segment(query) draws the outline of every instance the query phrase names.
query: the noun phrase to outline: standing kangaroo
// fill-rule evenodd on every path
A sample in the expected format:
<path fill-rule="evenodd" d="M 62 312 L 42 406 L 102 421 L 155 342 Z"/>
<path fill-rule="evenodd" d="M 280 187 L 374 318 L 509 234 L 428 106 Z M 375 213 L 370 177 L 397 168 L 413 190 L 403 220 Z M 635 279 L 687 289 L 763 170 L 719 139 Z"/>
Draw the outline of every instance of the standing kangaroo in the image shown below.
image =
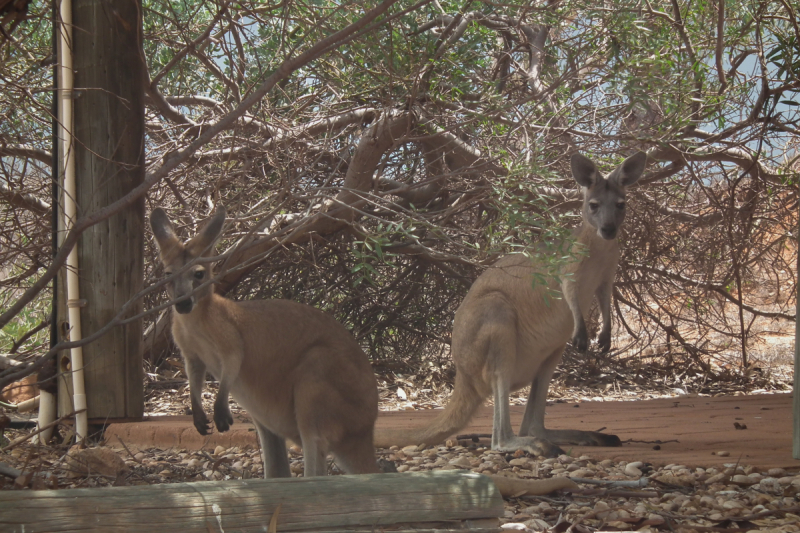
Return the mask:
<path fill-rule="evenodd" d="M 502 258 L 476 280 L 455 315 L 452 337 L 452 352 L 456 368 L 455 390 L 445 410 L 430 426 L 417 431 L 387 432 L 376 435 L 376 444 L 381 447 L 397 444 L 436 444 L 465 426 L 486 398 L 493 393 L 494 405 L 492 448 L 501 451 L 525 450 L 535 454 L 553 456 L 563 453 L 557 444 L 621 446 L 618 436 L 589 431 L 545 429 L 544 424 L 545 406 L 550 381 L 569 339 L 579 351 L 586 351 L 589 340 L 584 318 L 590 309 L 593 297 L 597 295 L 604 324 L 598 340 L 601 351 L 608 351 L 611 343 L 611 292 L 620 252 L 616 236 L 625 216 L 626 189 L 640 178 L 646 165 L 647 154 L 640 152 L 627 159 L 605 179 L 593 162 L 578 153 L 571 158 L 572 175 L 583 190 L 582 225 L 574 231 L 576 260 L 562 268 L 560 287 L 563 299 L 547 298 L 547 292 L 559 289 L 558 280 L 553 280 L 548 287 L 533 284 L 533 274 L 542 270 L 524 254 L 514 254 Z M 514 435 L 511 426 L 509 407 L 509 393 L 529 384 L 531 388 L 519 435 Z"/>
<path fill-rule="evenodd" d="M 202 407 L 201 394 L 207 369 L 219 382 L 219 391 L 214 403 L 214 423 L 220 432 L 228 431 L 233 421 L 228 402 L 229 393 L 250 413 L 257 430 L 261 446 L 265 477 L 290 477 L 285 437 L 302 444 L 305 461 L 305 476 L 319 476 L 327 473 L 326 454 L 332 451 L 340 467 L 352 474 L 378 472 L 373 445 L 373 431 L 378 409 L 377 382 L 367 357 L 347 330 L 326 313 L 309 306 L 285 300 L 232 301 L 214 293 L 209 270 L 195 259 L 211 255 L 225 220 L 225 210 L 221 206 L 200 233 L 183 245 L 178 238 L 165 212 L 159 208 L 152 212 L 150 222 L 169 281 L 168 288 L 171 299 L 176 300 L 172 321 L 172 333 L 184 359 L 189 382 L 194 424 L 202 436 L 209 433 L 211 425 Z"/>

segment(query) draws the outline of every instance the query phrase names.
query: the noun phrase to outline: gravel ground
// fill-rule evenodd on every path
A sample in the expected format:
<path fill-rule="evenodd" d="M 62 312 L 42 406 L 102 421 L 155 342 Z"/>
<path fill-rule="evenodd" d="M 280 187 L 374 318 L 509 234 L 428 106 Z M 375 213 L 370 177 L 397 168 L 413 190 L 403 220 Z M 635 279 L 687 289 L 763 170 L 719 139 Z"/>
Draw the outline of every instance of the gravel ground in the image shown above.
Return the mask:
<path fill-rule="evenodd" d="M 578 482 L 580 490 L 561 491 L 544 496 L 506 497 L 502 526 L 508 530 L 588 533 L 602 531 L 657 531 L 740 532 L 754 530 L 800 532 L 800 467 L 789 472 L 779 469 L 761 472 L 745 464 L 730 463 L 723 468 L 689 468 L 680 464 L 657 468 L 641 462 L 596 461 L 589 455 L 574 457 L 563 455 L 557 458 L 532 457 L 521 451 L 514 454 L 495 453 L 480 443 L 452 440 L 445 446 L 420 449 L 414 446 L 377 451 L 380 458 L 393 462 L 399 472 L 455 469 L 527 479 L 567 476 Z M 44 446 L 23 442 L 0 452 L 0 490 L 60 489 L 248 478 L 262 477 L 261 456 L 257 449 L 218 448 L 212 452 L 191 450 L 117 449 L 95 445 L 84 450 L 64 444 Z M 560 373 L 551 386 L 551 401 L 634 400 L 683 395 L 687 393 L 734 394 L 791 390 L 791 371 L 775 371 L 732 382 L 707 382 L 679 375 L 646 376 L 642 369 L 626 368 L 594 372 L 576 364 Z M 380 377 L 381 410 L 432 409 L 446 405 L 450 388 L 418 376 L 389 373 Z M 190 403 L 186 382 L 175 369 L 150 375 L 145 409 L 148 415 L 186 414 Z M 290 448 L 292 476 L 303 475 L 302 451 L 296 445 Z M 216 391 L 212 383 L 203 395 L 209 413 Z M 6 429 L 4 437 L 11 441 L 25 433 Z M 517 392 L 511 402 L 517 404 L 526 401 L 526 391 Z M 61 442 L 69 442 L 71 435 L 62 428 Z M 328 473 L 342 474 L 332 460 Z M 232 403 L 232 411 L 239 416 L 245 414 Z"/>
<path fill-rule="evenodd" d="M 550 458 L 532 457 L 521 451 L 514 454 L 501 454 L 476 444 L 450 441 L 444 446 L 421 449 L 415 446 L 378 451 L 379 457 L 394 463 L 399 472 L 458 469 L 528 479 L 568 476 L 579 483 L 580 490 L 562 491 L 544 496 L 528 496 L 505 499 L 505 515 L 500 521 L 508 530 L 564 532 L 569 527 L 579 533 L 602 531 L 738 531 L 759 530 L 800 532 L 800 473 L 777 469 L 761 472 L 747 465 L 730 464 L 723 468 L 688 468 L 682 465 L 670 465 L 658 469 L 641 462 L 594 461 L 591 456 Z M 0 476 L 0 489 L 44 489 L 152 484 L 262 477 L 262 467 L 258 449 L 218 448 L 212 453 L 202 451 L 115 449 L 101 446 L 87 449 L 20 444 L 2 456 L 3 463 L 26 473 L 15 480 Z M 292 476 L 303 475 L 302 450 L 292 445 L 290 451 Z M 329 469 L 330 474 L 341 474 L 332 460 Z"/>

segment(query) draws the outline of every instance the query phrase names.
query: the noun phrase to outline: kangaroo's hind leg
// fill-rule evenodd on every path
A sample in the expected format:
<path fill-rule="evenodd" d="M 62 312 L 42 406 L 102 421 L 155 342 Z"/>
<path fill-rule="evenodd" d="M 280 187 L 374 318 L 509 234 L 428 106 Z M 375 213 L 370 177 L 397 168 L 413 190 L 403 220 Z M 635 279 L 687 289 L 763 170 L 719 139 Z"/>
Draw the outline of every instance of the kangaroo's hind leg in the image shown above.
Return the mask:
<path fill-rule="evenodd" d="M 264 478 L 270 478 L 291 477 L 285 439 L 277 434 L 273 433 L 260 423 L 254 421 L 259 438 L 261 448 L 264 473 Z"/>
<path fill-rule="evenodd" d="M 544 425 L 545 410 L 550 381 L 563 353 L 564 346 L 550 354 L 540 367 L 532 382 L 530 393 L 520 429 L 520 434 L 542 439 L 558 445 L 599 446 L 613 447 L 622 445 L 618 436 L 592 431 L 546 429 Z"/>
<path fill-rule="evenodd" d="M 372 427 L 369 430 L 360 434 L 348 434 L 345 441 L 339 443 L 333 451 L 338 466 L 348 474 L 360 474 L 377 473 L 381 472 L 376 459 L 373 442 Z"/>
<path fill-rule="evenodd" d="M 511 376 L 514 371 L 514 356 L 516 352 L 516 345 L 515 336 L 508 331 L 500 331 L 498 335 L 493 335 L 487 346 L 489 366 L 494 370 L 492 385 L 494 404 L 492 442 L 492 449 L 511 452 L 522 449 L 535 455 L 556 456 L 563 453 L 561 449 L 544 439 L 533 436 L 515 436 L 511 425 L 509 403 Z"/>

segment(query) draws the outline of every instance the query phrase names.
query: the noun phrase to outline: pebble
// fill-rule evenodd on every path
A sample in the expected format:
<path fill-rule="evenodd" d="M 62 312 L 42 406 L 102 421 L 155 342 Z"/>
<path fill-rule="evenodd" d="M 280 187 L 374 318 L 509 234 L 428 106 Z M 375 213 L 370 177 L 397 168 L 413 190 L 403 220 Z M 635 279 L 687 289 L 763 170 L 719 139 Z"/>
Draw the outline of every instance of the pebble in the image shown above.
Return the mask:
<path fill-rule="evenodd" d="M 736 500 L 727 500 L 722 503 L 722 507 L 725 509 L 738 509 L 745 508 L 743 504 Z"/>
<path fill-rule="evenodd" d="M 749 476 L 738 474 L 740 475 L 735 475 L 731 478 L 731 482 L 741 486 L 749 486 L 758 483 L 758 480 L 754 479 Z"/>
<path fill-rule="evenodd" d="M 465 468 L 472 468 L 472 465 L 468 458 L 462 456 L 449 461 L 449 465 L 453 466 Z"/>
<path fill-rule="evenodd" d="M 638 478 L 642 476 L 642 472 L 638 466 L 642 466 L 642 463 L 635 463 L 628 463 L 625 467 L 624 472 L 627 476 L 634 477 Z"/>
<path fill-rule="evenodd" d="M 728 476 L 724 473 L 718 473 L 706 479 L 705 482 L 706 485 L 712 485 L 718 483 L 722 483 Z"/>

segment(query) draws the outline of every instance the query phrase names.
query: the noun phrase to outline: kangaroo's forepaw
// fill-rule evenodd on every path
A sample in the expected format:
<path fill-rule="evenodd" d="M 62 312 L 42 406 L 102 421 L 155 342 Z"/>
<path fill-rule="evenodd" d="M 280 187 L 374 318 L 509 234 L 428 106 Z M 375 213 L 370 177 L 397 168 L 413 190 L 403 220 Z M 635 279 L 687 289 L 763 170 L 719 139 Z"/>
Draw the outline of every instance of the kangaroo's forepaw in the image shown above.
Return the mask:
<path fill-rule="evenodd" d="M 223 432 L 229 430 L 232 425 L 234 421 L 231 413 L 229 409 L 225 409 L 215 408 L 214 417 L 214 422 L 218 431 Z"/>
<path fill-rule="evenodd" d="M 520 449 L 536 456 L 553 457 L 557 457 L 565 453 L 560 447 L 545 439 L 534 437 L 521 437 L 517 436 L 507 440 L 501 443 L 497 446 L 493 446 L 493 450 L 513 453 Z"/>
<path fill-rule="evenodd" d="M 587 332 L 584 328 L 575 333 L 572 338 L 571 343 L 574 349 L 582 353 L 586 352 L 588 348 L 589 341 Z"/>
<path fill-rule="evenodd" d="M 598 338 L 598 347 L 601 353 L 605 353 L 609 351 L 611 346 L 611 333 L 601 332 Z"/>
<path fill-rule="evenodd" d="M 196 428 L 201 435 L 209 435 L 212 431 L 212 427 L 210 422 L 205 413 L 201 410 L 193 410 L 193 423 Z"/>

